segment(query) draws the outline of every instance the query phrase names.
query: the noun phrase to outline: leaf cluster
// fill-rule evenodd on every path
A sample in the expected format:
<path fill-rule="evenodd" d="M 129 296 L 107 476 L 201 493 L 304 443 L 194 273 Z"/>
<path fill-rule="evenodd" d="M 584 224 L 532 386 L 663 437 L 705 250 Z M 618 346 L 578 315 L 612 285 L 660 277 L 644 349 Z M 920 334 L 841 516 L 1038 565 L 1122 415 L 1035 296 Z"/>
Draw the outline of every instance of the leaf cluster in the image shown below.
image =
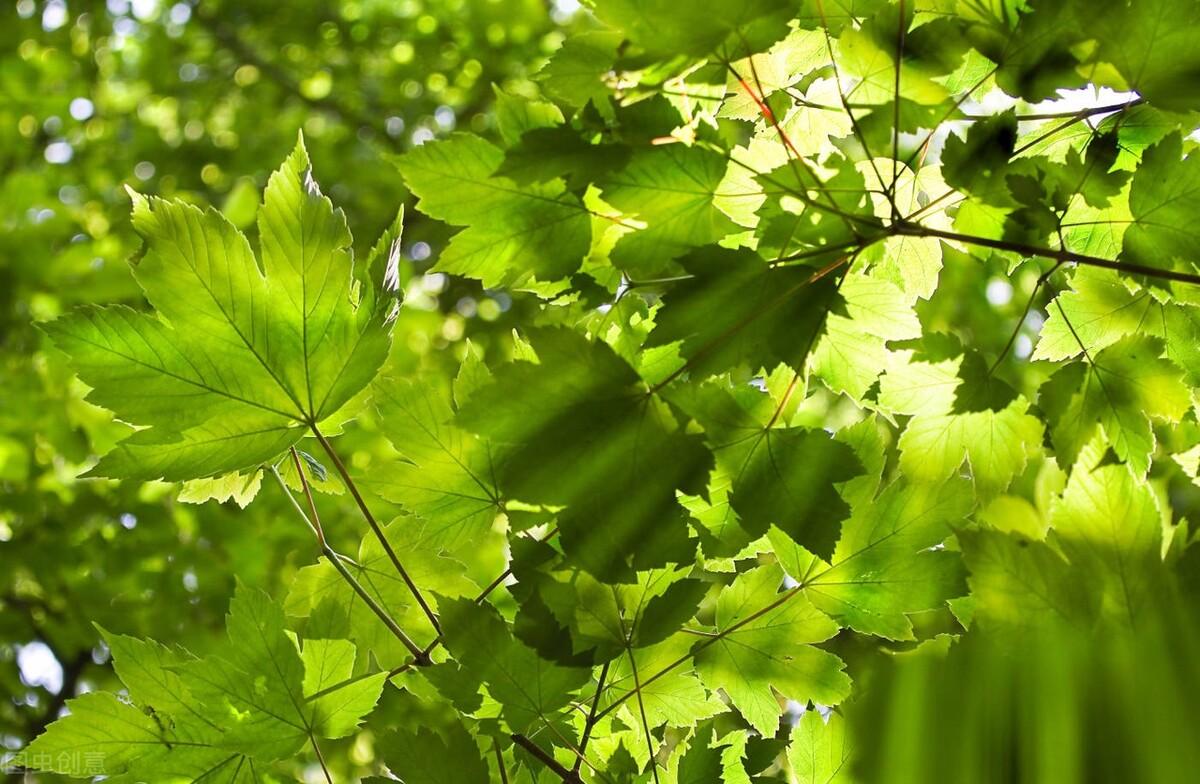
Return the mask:
<path fill-rule="evenodd" d="M 137 429 L 91 469 L 94 477 L 231 484 L 270 475 L 313 535 L 321 561 L 299 569 L 279 602 L 239 591 L 228 619 L 233 648 L 202 659 L 114 636 L 115 663 L 131 699 L 87 694 L 21 756 L 22 763 L 73 775 L 76 763 L 37 762 L 48 751 L 103 747 L 105 775 L 268 780 L 271 762 L 340 737 L 365 720 L 379 747 L 375 773 L 407 781 L 848 781 L 874 763 L 841 713 L 870 698 L 871 671 L 892 653 L 932 656 L 1051 630 L 1081 639 L 1129 639 L 1164 610 L 1195 602 L 1195 539 L 1172 490 L 1196 483 L 1200 439 L 1196 232 L 1195 56 L 1187 40 L 1200 24 L 1185 3 L 865 2 L 703 2 L 682 12 L 676 3 L 595 0 L 595 29 L 568 39 L 539 72 L 540 96 L 497 95 L 495 139 L 462 133 L 416 147 L 395 161 L 420 213 L 456 229 L 430 270 L 518 296 L 529 314 L 502 353 L 465 350 L 456 362 L 416 361 L 392 341 L 402 218 L 358 266 L 345 219 L 316 186 L 302 142 L 268 183 L 257 223 L 258 249 L 218 212 L 134 195 L 134 226 L 145 241 L 133 272 L 153 311 L 89 306 L 44 325 L 100 405 Z M 335 474 L 367 530 L 353 558 L 333 546 L 325 471 Z M 376 426 L 393 451 L 365 472 L 327 436 Z"/>

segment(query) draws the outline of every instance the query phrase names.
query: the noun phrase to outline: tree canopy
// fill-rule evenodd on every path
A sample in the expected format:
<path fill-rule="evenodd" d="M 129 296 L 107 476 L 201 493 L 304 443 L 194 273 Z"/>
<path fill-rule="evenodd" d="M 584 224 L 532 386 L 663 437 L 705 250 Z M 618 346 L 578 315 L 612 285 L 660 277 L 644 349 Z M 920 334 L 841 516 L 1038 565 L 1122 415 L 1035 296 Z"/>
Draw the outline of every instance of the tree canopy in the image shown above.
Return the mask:
<path fill-rule="evenodd" d="M 1 219 L 0 606 L 0 727 L 6 772 L 39 780 L 525 782 L 1187 781 L 1200 764 L 1191 735 L 1200 702 L 1196 517 L 1200 504 L 1200 152 L 1200 14 L 1188 0 L 728 0 L 696 2 L 468 0 L 300 4 L 19 0 L 0 26 Z"/>

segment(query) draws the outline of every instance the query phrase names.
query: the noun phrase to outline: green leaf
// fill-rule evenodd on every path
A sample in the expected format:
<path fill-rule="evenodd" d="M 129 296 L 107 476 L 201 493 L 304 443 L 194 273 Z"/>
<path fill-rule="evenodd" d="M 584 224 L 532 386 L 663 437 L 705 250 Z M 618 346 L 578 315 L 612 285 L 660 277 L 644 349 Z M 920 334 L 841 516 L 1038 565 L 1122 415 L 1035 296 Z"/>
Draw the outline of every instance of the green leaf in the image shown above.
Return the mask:
<path fill-rule="evenodd" d="M 973 25 L 972 40 L 983 55 L 1000 66 L 996 72 L 996 82 L 1006 93 L 1033 102 L 1054 98 L 1056 89 L 1081 86 L 1085 79 L 1079 72 L 1075 46 L 1084 38 L 1073 6 L 1069 3 L 1045 3 L 1030 9 L 1027 3 L 1003 1 L 984 4 L 961 4 L 957 9 L 972 22 L 977 15 L 994 29 L 983 32 L 979 30 L 980 25 Z M 1088 9 L 1086 15 L 1093 15 L 1096 11 Z"/>
<path fill-rule="evenodd" d="M 795 541 L 819 553 L 830 553 L 837 538 L 838 525 L 850 512 L 837 490 L 838 485 L 862 474 L 862 466 L 851 447 L 834 440 L 824 432 L 800 428 L 772 429 L 763 430 L 759 438 L 730 447 L 719 453 L 721 460 L 740 465 L 733 483 L 730 504 L 738 514 L 744 528 L 753 535 L 764 535 L 772 525 L 776 525 Z"/>
<path fill-rule="evenodd" d="M 878 227 L 862 173 L 851 160 L 840 156 L 826 160 L 820 174 L 811 166 L 791 160 L 787 147 L 782 147 L 778 131 L 765 136 L 755 136 L 743 155 L 741 147 L 734 150 L 736 165 L 730 168 L 730 178 L 737 176 L 750 182 L 743 184 L 735 180 L 722 190 L 755 185 L 762 189 L 761 206 L 757 211 L 760 224 L 758 249 L 762 255 L 782 263 L 794 255 L 809 259 L 809 264 L 819 267 L 834 263 L 861 236 Z M 823 150 L 826 136 L 848 134 L 853 129 L 843 117 L 844 124 L 829 125 L 832 121 L 824 117 L 807 125 L 798 121 L 804 115 L 796 114 L 796 120 L 783 130 L 797 134 L 798 144 L 811 144 Z M 733 201 L 733 195 L 722 198 L 722 204 Z M 826 93 L 818 98 L 841 100 Z M 822 134 L 815 140 L 806 136 L 811 133 Z M 831 169 L 831 176 L 822 176 Z"/>
<path fill-rule="evenodd" d="M 552 104 L 508 93 L 493 84 L 493 91 L 496 98 L 495 111 L 497 128 L 504 142 L 510 146 L 517 144 L 524 135 L 533 130 L 551 128 L 561 124 L 564 119 L 560 110 Z"/>
<path fill-rule="evenodd" d="M 962 593 L 962 576 L 957 553 L 935 548 L 951 535 L 949 525 L 963 520 L 970 512 L 974 501 L 967 482 L 956 480 L 937 485 L 924 485 L 895 481 L 874 498 L 866 498 L 843 525 L 843 533 L 829 562 L 824 562 L 774 529 L 770 533 L 770 542 L 784 570 L 801 585 L 812 604 L 840 623 L 859 632 L 900 640 L 914 639 L 908 614 L 934 608 Z"/>
<path fill-rule="evenodd" d="M 842 304 L 835 280 L 826 277 L 816 281 L 812 270 L 799 267 L 770 267 L 753 251 L 706 247 L 686 255 L 679 263 L 691 278 L 673 286 L 663 297 L 662 305 L 655 315 L 655 326 L 645 345 L 650 348 L 681 340 L 680 355 L 687 359 L 692 373 L 698 378 L 740 368 L 756 373 L 760 368 L 773 369 L 782 362 L 800 370 L 823 325 L 827 313 Z"/>
<path fill-rule="evenodd" d="M 1064 557 L 1050 545 L 1018 534 L 987 529 L 965 529 L 956 533 L 970 574 L 968 580 L 974 602 L 974 618 L 980 629 L 993 629 L 1008 632 L 1075 624 L 1084 627 L 1093 619 L 1099 598 Z"/>
<path fill-rule="evenodd" d="M 894 32 L 898 20 L 888 19 L 892 39 L 884 42 L 869 34 L 864 28 L 844 30 L 838 40 L 839 69 L 859 80 L 854 90 L 854 99 L 862 103 L 878 104 L 890 101 L 896 96 L 897 77 L 896 72 Z M 906 57 L 901 61 L 898 79 L 899 96 L 921 104 L 939 104 L 948 96 L 945 87 L 932 79 L 927 64 L 919 63 L 909 52 L 905 52 Z"/>
<path fill-rule="evenodd" d="M 208 721 L 198 710 L 190 693 L 176 670 L 193 658 L 180 652 L 174 652 L 154 641 L 113 634 L 101 629 L 102 635 L 111 652 L 114 669 L 134 703 L 180 718 L 190 716 L 202 722 Z"/>
<path fill-rule="evenodd" d="M 1114 272 L 1080 267 L 1072 277 L 1072 290 L 1059 294 L 1047 310 L 1048 316 L 1042 327 L 1037 345 L 1031 359 L 1056 361 L 1076 357 L 1084 351 L 1096 352 L 1129 335 L 1136 334 L 1153 325 L 1152 313 L 1155 305 L 1154 299 L 1145 291 L 1134 293 Z"/>
<path fill-rule="evenodd" d="M 1061 293 L 1050 308 L 1032 359 L 1060 360 L 1077 357 L 1086 351 L 1093 355 L 1128 335 L 1153 335 L 1165 339 L 1164 356 L 1186 371 L 1189 384 L 1200 378 L 1200 356 L 1197 352 L 1200 336 L 1196 309 L 1179 303 L 1161 303 L 1147 290 L 1134 291 L 1112 271 L 1081 267 L 1073 274 L 1072 291 Z"/>
<path fill-rule="evenodd" d="M 721 638 L 696 653 L 696 667 L 703 681 L 712 689 L 723 689 L 734 705 L 752 726 L 766 737 L 773 737 L 778 728 L 782 705 L 774 691 L 789 699 L 835 705 L 849 693 L 850 679 L 842 672 L 843 662 L 835 656 L 812 646 L 837 634 L 838 625 L 810 604 L 804 596 L 792 595 L 764 614 L 755 614 L 784 598 L 778 591 L 784 574 L 777 567 L 767 566 L 745 573 L 719 595 L 716 610 L 716 626 Z"/>
<path fill-rule="evenodd" d="M 504 152 L 483 139 L 465 134 L 456 134 L 444 140 L 420 146 L 399 159 L 398 164 L 409 188 L 419 197 L 418 208 L 426 215 L 466 229 L 457 234 L 441 254 L 433 270 L 477 278 L 487 287 L 524 284 L 534 279 L 545 282 L 560 280 L 577 270 L 590 245 L 591 233 L 589 214 L 576 196 L 566 193 L 560 181 L 522 186 L 496 174 L 504 159 Z"/>
<path fill-rule="evenodd" d="M 638 625 L 635 629 L 632 642 L 636 647 L 644 647 L 658 643 L 674 633 L 695 615 L 709 588 L 708 584 L 698 579 L 684 579 L 669 584 L 663 591 L 651 597 L 646 602 Z"/>
<path fill-rule="evenodd" d="M 1143 154 L 1142 162 L 1133 179 L 1129 206 L 1134 222 L 1125 232 L 1121 259 L 1156 268 L 1171 268 L 1175 259 L 1182 260 L 1189 271 L 1195 268 L 1197 243 L 1200 243 L 1200 228 L 1193 219 L 1200 207 L 1200 157 L 1191 154 L 1185 159 L 1182 153 L 1182 142 L 1178 133 L 1168 136 Z"/>
<path fill-rule="evenodd" d="M 751 784 L 751 779 L 746 770 L 747 747 L 749 739 L 749 733 L 745 730 L 738 730 L 725 735 L 722 740 L 728 743 L 721 750 L 721 780 L 730 784 Z"/>
<path fill-rule="evenodd" d="M 1117 455 L 1140 475 L 1149 469 L 1155 442 L 1151 419 L 1178 423 L 1191 406 L 1191 392 L 1183 380 L 1183 372 L 1168 360 L 1160 358 L 1165 345 L 1159 338 L 1132 335 L 1121 339 L 1091 356 L 1091 362 L 1071 364 L 1058 371 L 1041 389 L 1040 402 L 1051 424 L 1051 437 L 1063 468 L 1073 465 L 1080 451 L 1092 438 L 1098 427 L 1102 427 Z"/>
<path fill-rule="evenodd" d="M 299 751 L 314 730 L 312 710 L 306 704 L 304 689 L 305 668 L 295 641 L 286 633 L 283 610 L 265 594 L 242 587 L 231 603 L 226 625 L 229 642 L 218 654 L 186 663 L 179 669 L 180 679 L 195 699 L 219 716 L 225 732 L 222 745 L 242 753 L 274 759 L 284 758 Z"/>
<path fill-rule="evenodd" d="M 533 129 L 523 134 L 519 142 L 506 151 L 504 161 L 496 173 L 522 185 L 565 178 L 569 188 L 573 190 L 627 164 L 632 152 L 628 146 L 613 144 L 593 144 L 569 126 L 560 125 L 554 127 Z"/>
<path fill-rule="evenodd" d="M 176 499 L 183 503 L 201 504 L 214 499 L 222 503 L 232 500 L 242 509 L 247 507 L 257 494 L 261 487 L 263 472 L 257 470 L 248 475 L 243 473 L 230 473 L 211 478 L 188 480 L 183 485 Z"/>
<path fill-rule="evenodd" d="M 731 480 L 726 472 L 719 467 L 713 473 L 713 478 L 708 489 L 709 498 L 682 494 L 679 501 L 690 513 L 693 527 L 699 535 L 701 552 L 708 559 L 735 556 L 752 542 L 752 537 L 741 525 L 728 500 Z M 710 560 L 708 568 L 715 568 Z"/>
<path fill-rule="evenodd" d="M 889 351 L 886 347 L 886 341 L 911 339 L 921 336 L 920 324 L 907 296 L 894 284 L 874 276 L 848 273 L 839 290 L 845 301 L 845 314 L 833 313 L 826 318 L 825 331 L 814 352 L 811 364 L 813 373 L 818 376 L 835 392 L 843 392 L 861 402 L 884 368 Z"/>
<path fill-rule="evenodd" d="M 598 661 L 617 657 L 628 647 L 644 647 L 658 643 L 670 636 L 694 616 L 708 589 L 708 584 L 699 580 L 686 579 L 688 568 L 666 568 L 638 572 L 636 583 L 625 585 L 607 585 L 580 571 L 562 572 L 553 575 L 551 584 L 544 584 L 538 589 L 550 610 L 570 631 L 577 652 L 595 648 Z"/>
<path fill-rule="evenodd" d="M 1010 201 L 1004 182 L 1004 176 L 1014 151 L 1017 136 L 1015 118 L 1013 112 L 1006 112 L 971 125 L 964 140 L 952 134 L 947 139 L 942 156 L 942 175 L 948 184 L 977 196 L 992 204 L 1006 206 Z"/>
<path fill-rule="evenodd" d="M 607 104 L 608 91 L 603 82 L 603 77 L 612 67 L 622 37 L 618 33 L 606 31 L 590 31 L 568 37 L 549 59 L 546 64 L 535 76 L 549 96 L 570 106 L 581 107 L 593 100 L 599 105 Z"/>
<path fill-rule="evenodd" d="M 601 708 L 625 698 L 621 711 L 638 736 L 637 748 L 644 748 L 646 743 L 641 723 L 640 709 L 644 706 L 649 727 L 653 730 L 663 725 L 674 727 L 690 727 L 727 711 L 726 706 L 716 695 L 706 690 L 690 664 L 679 665 L 660 675 L 671 665 L 686 657 L 693 638 L 686 635 L 676 635 L 653 646 L 635 649 L 614 659 L 610 665 L 606 686 L 601 698 Z M 636 664 L 637 675 L 635 679 L 630 655 Z"/>
<path fill-rule="evenodd" d="M 827 61 L 826 41 L 823 34 L 809 30 L 794 30 L 768 50 L 734 62 L 731 70 L 747 80 L 745 85 L 732 73 L 728 73 L 725 85 L 726 96 L 718 115 L 753 122 L 762 117 L 757 98 L 768 97 L 801 80 L 808 73 Z M 835 121 L 841 119 L 831 112 L 825 119 Z M 803 137 L 789 128 L 788 133 Z M 782 124 L 788 125 L 785 117 Z"/>
<path fill-rule="evenodd" d="M 732 394 L 713 385 L 703 389 L 699 397 L 683 403 L 704 427 L 723 476 L 732 477 L 728 498 L 729 509 L 715 508 L 702 512 L 701 521 L 717 534 L 736 520 L 751 539 L 761 537 L 774 524 L 796 540 L 826 556 L 831 551 L 838 534 L 838 524 L 850 513 L 837 488 L 864 472 L 853 448 L 822 431 L 799 427 L 773 427 L 780 405 L 753 389 L 735 390 Z M 739 537 L 722 537 L 744 545 Z"/>
<path fill-rule="evenodd" d="M 374 709 L 388 676 L 387 671 L 355 677 L 356 646 L 348 640 L 332 639 L 306 639 L 301 653 L 305 670 L 303 690 L 312 714 L 313 730 L 323 738 L 339 738 L 354 734 L 363 718 Z"/>
<path fill-rule="evenodd" d="M 916 482 L 941 482 L 955 475 L 966 462 L 981 496 L 986 497 L 1002 492 L 1024 469 L 1030 457 L 1036 453 L 1041 443 L 1043 426 L 1041 421 L 1026 412 L 1028 405 L 1024 399 L 1018 398 L 1001 411 L 986 410 L 959 414 L 913 416 L 898 441 L 901 470 Z"/>
<path fill-rule="evenodd" d="M 393 466 L 386 472 L 364 483 L 389 500 L 402 505 L 427 522 L 425 529 L 429 547 L 444 547 L 452 552 L 459 547 L 467 547 L 489 531 L 501 506 L 500 494 L 494 485 L 492 447 L 485 441 L 455 426 L 450 385 L 431 373 L 419 378 L 403 378 L 386 373 L 372 386 L 383 432 L 407 461 Z"/>
<path fill-rule="evenodd" d="M 70 715 L 57 722 L 25 750 L 29 766 L 78 776 L 104 774 L 120 780 L 200 780 L 258 782 L 265 763 L 290 757 L 317 737 L 340 737 L 354 733 L 363 717 L 375 707 L 388 673 L 354 675 L 355 647 L 346 640 L 308 640 L 302 655 L 284 624 L 283 611 L 265 594 L 239 586 L 227 619 L 228 640 L 203 660 L 154 642 L 101 631 L 113 655 L 114 668 L 125 686 L 132 704 L 107 693 L 93 693 L 69 702 Z"/>
<path fill-rule="evenodd" d="M 270 363 L 272 355 L 294 346 L 298 356 L 276 362 L 275 374 L 300 400 L 311 421 L 323 421 L 369 383 L 387 353 L 391 341 L 380 325 L 391 315 L 389 307 L 374 309 L 354 308 L 351 238 L 345 216 L 322 194 L 313 176 L 307 152 L 301 142 L 282 167 L 269 178 L 258 223 L 263 269 L 267 277 L 269 330 L 265 336 L 273 342 L 257 345 Z M 249 269 L 228 272 L 252 277 Z M 161 305 L 159 310 L 170 319 L 172 314 Z M 228 315 L 226 319 L 241 321 L 236 315 Z M 148 288 L 147 294 L 154 301 L 154 292 Z M 256 305 L 250 302 L 252 316 Z"/>
<path fill-rule="evenodd" d="M 587 670 L 560 667 L 543 660 L 534 651 L 512 637 L 509 626 L 492 607 L 464 599 L 444 599 L 440 602 L 446 647 L 458 662 L 486 685 L 489 693 L 501 706 L 501 715 L 513 732 L 524 732 L 539 721 L 554 721 L 554 715 L 567 704 L 574 694 L 588 679 Z"/>
<path fill-rule="evenodd" d="M 684 511 L 675 500 L 676 489 L 702 494 L 712 459 L 696 435 L 685 433 L 672 411 L 646 392 L 636 373 L 605 344 L 587 340 L 566 329 L 539 329 L 528 332 L 540 362 L 517 361 L 497 368 L 494 383 L 477 391 L 459 413 L 458 424 L 505 447 L 496 460 L 497 481 L 507 497 L 563 508 L 557 515 L 563 549 L 576 563 L 604 580 L 629 580 L 630 570 L 691 561 L 695 545 L 688 540 Z"/>
<path fill-rule="evenodd" d="M 891 236 L 884 239 L 882 259 L 873 264 L 872 276 L 896 284 L 911 299 L 928 299 L 936 292 L 943 263 L 942 241 L 934 237 Z M 880 218 L 890 218 L 892 205 L 881 193 L 890 187 L 897 208 L 903 213 L 913 213 L 929 205 L 929 195 L 945 193 L 948 189 L 940 166 L 927 165 L 914 170 L 905 164 L 878 158 L 873 161 L 861 161 L 856 165 L 863 178 L 863 188 L 879 189 L 880 193 L 871 194 L 875 215 Z M 925 209 L 921 224 L 934 229 L 952 230 L 952 223 L 944 209 Z M 897 169 L 894 184 L 890 175 L 894 164 Z"/>
<path fill-rule="evenodd" d="M 1108 615 L 1135 627 L 1137 617 L 1150 609 L 1161 586 L 1162 515 L 1153 490 L 1126 466 L 1115 464 L 1094 465 L 1100 450 L 1094 448 L 1076 464 L 1061 499 L 1051 506 L 1050 525 L 1067 558 L 1079 568 L 1082 577 L 1101 597 L 1102 610 Z"/>
<path fill-rule="evenodd" d="M 962 359 L 957 357 L 949 359 L 917 358 L 925 355 L 911 350 L 902 350 L 890 354 L 887 359 L 886 373 L 879 378 L 878 402 L 881 407 L 894 413 L 909 415 L 937 415 L 950 413 L 954 405 L 957 389 L 961 382 L 958 374 Z"/>
<path fill-rule="evenodd" d="M 372 652 L 383 667 L 397 667 L 411 660 L 410 652 L 372 611 L 331 564 L 324 560 L 299 570 L 292 581 L 285 605 L 288 614 L 301 617 L 310 616 L 324 604 L 327 611 L 335 611 L 349 622 L 349 636 L 361 647 Z M 382 606 L 413 639 L 423 646 L 434 638 L 435 632 L 406 583 L 397 572 L 389 556 L 373 533 L 362 539 L 356 559 L 346 563 L 347 568 L 378 604 Z M 395 552 L 402 554 L 409 576 L 424 591 L 435 591 L 448 596 L 464 595 L 476 591 L 476 586 L 465 577 L 462 563 L 444 555 L 442 549 L 432 540 L 419 520 L 402 517 L 383 527 L 384 533 Z"/>
<path fill-rule="evenodd" d="M 1017 397 L 1017 391 L 993 373 L 991 366 L 978 351 L 968 350 L 961 360 L 957 376 L 960 382 L 956 389 L 952 412 L 956 414 L 980 412 L 999 412 L 1007 408 Z"/>
<path fill-rule="evenodd" d="M 475 742 L 460 722 L 453 722 L 440 733 L 425 727 L 419 727 L 414 731 L 393 731 L 381 738 L 382 755 L 389 769 L 403 781 L 415 784 L 486 784 L 493 780 Z"/>
<path fill-rule="evenodd" d="M 787 757 L 799 784 L 851 784 L 854 780 L 851 774 L 850 765 L 852 745 L 846 737 L 845 719 L 838 713 L 831 713 L 827 721 L 814 709 L 805 712 L 791 733 Z"/>
<path fill-rule="evenodd" d="M 140 431 L 122 441 L 84 475 L 90 477 L 108 477 L 147 481 L 157 479 L 170 481 L 213 476 L 229 471 L 259 466 L 283 452 L 301 438 L 303 430 L 281 419 L 244 416 L 234 420 L 222 420 L 192 427 L 180 433 L 169 433 L 158 427 Z"/>
<path fill-rule="evenodd" d="M 1186 111 L 1200 108 L 1200 93 L 1194 80 L 1200 69 L 1200 58 L 1193 44 L 1200 32 L 1194 7 L 1182 0 L 1108 0 L 1099 4 L 1077 3 L 1087 32 L 1099 42 L 1098 59 L 1113 63 L 1129 87 L 1154 104 L 1168 110 Z"/>
<path fill-rule="evenodd" d="M 722 771 L 721 756 L 719 749 L 708 745 L 702 732 L 697 731 L 693 736 L 686 752 L 680 759 L 678 770 L 678 784 L 704 784 L 708 782 L 721 780 Z"/>
<path fill-rule="evenodd" d="M 1120 153 L 1120 143 L 1117 133 L 1111 131 L 1091 137 L 1083 156 L 1074 148 L 1068 149 L 1064 168 L 1048 167 L 1047 172 L 1059 181 L 1057 199 L 1064 195 L 1068 198 L 1078 192 L 1091 207 L 1100 208 L 1108 207 L 1110 200 L 1118 196 L 1131 176 L 1129 172 L 1113 169 Z"/>
<path fill-rule="evenodd" d="M 83 379 L 93 387 L 90 399 L 133 424 L 146 427 L 121 443 L 92 470 L 90 475 L 169 480 L 207 477 L 256 466 L 294 444 L 303 432 L 300 426 L 329 418 L 369 382 L 388 351 L 390 304 L 352 288 L 352 265 L 345 219 L 319 191 L 309 172 L 307 154 L 300 143 L 281 169 L 271 176 L 260 218 L 262 270 L 244 236 L 218 212 L 134 194 L 133 224 L 145 242 L 145 255 L 134 264 L 133 273 L 160 319 L 118 306 L 83 309 L 45 325 L 47 333 L 66 351 Z"/>
<path fill-rule="evenodd" d="M 173 730 L 154 714 L 145 712 L 109 693 L 93 692 L 67 701 L 70 714 L 53 723 L 16 758 L 15 762 L 31 768 L 76 777 L 108 776 L 168 780 L 178 776 L 195 777 L 209 775 L 214 782 L 256 782 L 261 781 L 242 755 L 209 747 Z"/>
<path fill-rule="evenodd" d="M 669 262 L 695 247 L 715 243 L 736 229 L 736 225 L 714 205 L 714 197 L 725 175 L 727 163 L 723 156 L 700 147 L 671 144 L 666 146 L 638 149 L 627 167 L 599 182 L 604 200 L 646 227 L 622 235 L 610 254 L 612 265 L 636 278 L 650 277 L 670 270 Z"/>

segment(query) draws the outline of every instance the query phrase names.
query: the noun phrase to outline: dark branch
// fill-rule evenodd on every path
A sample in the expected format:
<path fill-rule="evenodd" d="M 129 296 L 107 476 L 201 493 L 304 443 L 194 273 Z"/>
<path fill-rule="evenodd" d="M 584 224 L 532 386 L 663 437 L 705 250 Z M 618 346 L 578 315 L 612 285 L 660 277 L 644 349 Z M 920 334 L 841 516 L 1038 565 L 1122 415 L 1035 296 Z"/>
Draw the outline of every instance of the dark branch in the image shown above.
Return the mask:
<path fill-rule="evenodd" d="M 902 222 L 895 226 L 896 233 L 901 236 L 934 237 L 958 242 L 1056 260 L 1062 262 L 1074 263 L 1180 282 L 1200 285 L 1200 275 L 1112 260 L 1085 254 L 1076 253 L 1063 249 L 1050 249 L 1023 243 L 992 239 L 929 228 L 920 225 Z"/>
<path fill-rule="evenodd" d="M 556 760 L 525 735 L 514 733 L 511 737 L 514 742 L 540 761 L 563 781 L 572 784 L 584 784 L 579 773 L 568 769 Z"/>

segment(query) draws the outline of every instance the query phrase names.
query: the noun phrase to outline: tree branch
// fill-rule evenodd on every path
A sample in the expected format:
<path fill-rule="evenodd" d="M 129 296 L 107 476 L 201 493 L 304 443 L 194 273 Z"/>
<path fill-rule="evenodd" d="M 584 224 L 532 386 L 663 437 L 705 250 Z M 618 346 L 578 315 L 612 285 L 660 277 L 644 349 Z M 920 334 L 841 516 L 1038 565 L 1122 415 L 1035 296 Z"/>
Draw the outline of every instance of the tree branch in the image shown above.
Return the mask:
<path fill-rule="evenodd" d="M 1039 257 L 1130 273 L 1145 275 L 1173 281 L 1200 285 L 1200 275 L 1152 267 L 1126 262 L 1121 262 L 1085 254 L 1076 253 L 1063 249 L 1051 249 L 1022 243 L 986 238 L 929 228 L 918 224 L 901 222 L 895 225 L 895 233 L 902 236 L 933 237 Z"/>
<path fill-rule="evenodd" d="M 511 736 L 512 740 L 541 762 L 564 782 L 571 784 L 583 784 L 582 779 L 578 773 L 568 769 L 556 760 L 525 735 L 517 733 Z"/>
<path fill-rule="evenodd" d="M 1074 121 L 1101 114 L 1111 113 L 1134 107 L 1144 103 L 1144 99 L 1138 98 L 1130 101 L 1078 110 L 1055 112 L 1020 114 L 1015 115 L 1016 122 L 1022 122 L 1039 121 L 1070 118 Z M 962 118 L 973 121 L 990 119 L 995 115 L 962 113 Z"/>

